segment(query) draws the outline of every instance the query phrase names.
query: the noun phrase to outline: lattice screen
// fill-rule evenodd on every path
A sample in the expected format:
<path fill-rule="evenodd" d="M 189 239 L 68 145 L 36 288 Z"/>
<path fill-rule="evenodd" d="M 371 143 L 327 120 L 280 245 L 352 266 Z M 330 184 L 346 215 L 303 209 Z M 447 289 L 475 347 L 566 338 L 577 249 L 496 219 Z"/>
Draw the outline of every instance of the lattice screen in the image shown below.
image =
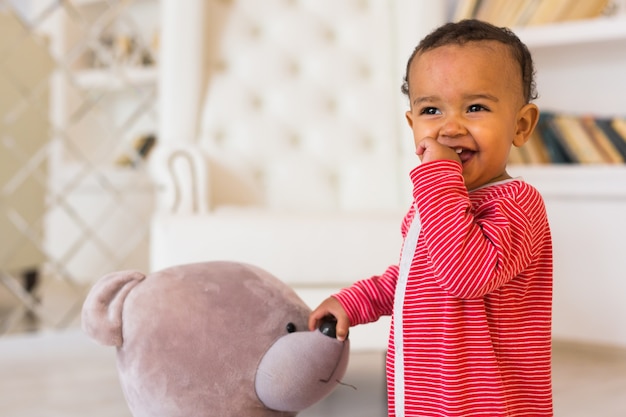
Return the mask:
<path fill-rule="evenodd" d="M 154 191 L 146 171 L 146 159 L 155 140 L 156 115 L 156 80 L 158 0 L 55 0 L 0 0 L 0 332 L 14 332 L 36 328 L 62 328 L 75 324 L 85 292 L 91 282 L 107 272 L 128 268 L 147 269 L 148 226 L 153 204 Z"/>

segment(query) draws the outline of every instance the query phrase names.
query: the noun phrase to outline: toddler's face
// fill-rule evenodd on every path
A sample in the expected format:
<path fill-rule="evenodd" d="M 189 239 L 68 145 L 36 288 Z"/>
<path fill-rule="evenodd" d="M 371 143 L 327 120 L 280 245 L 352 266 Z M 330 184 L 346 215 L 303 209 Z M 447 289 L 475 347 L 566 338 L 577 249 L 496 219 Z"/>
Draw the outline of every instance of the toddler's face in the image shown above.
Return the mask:
<path fill-rule="evenodd" d="M 525 142 L 536 120 L 525 118 L 526 110 L 537 111 L 535 106 L 524 102 L 522 91 L 520 70 L 506 46 L 496 41 L 469 42 L 463 45 L 447 45 L 416 55 L 411 65 L 408 76 L 411 107 L 406 116 L 413 133 L 416 145 L 428 136 L 436 140 L 435 146 L 441 147 L 443 158 L 460 160 L 463 166 L 463 175 L 467 189 L 471 190 L 486 184 L 507 178 L 506 165 L 510 148 L 513 143 L 519 146 Z M 528 123 L 532 123 L 530 131 L 526 133 Z M 453 153 L 443 147 L 452 148 Z"/>

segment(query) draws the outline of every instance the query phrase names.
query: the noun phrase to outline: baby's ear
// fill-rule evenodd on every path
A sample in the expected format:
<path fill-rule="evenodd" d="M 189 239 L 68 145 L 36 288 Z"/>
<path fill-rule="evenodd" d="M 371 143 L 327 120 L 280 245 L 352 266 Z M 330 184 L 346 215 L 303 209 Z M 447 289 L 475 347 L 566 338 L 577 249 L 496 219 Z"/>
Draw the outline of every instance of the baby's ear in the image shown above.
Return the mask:
<path fill-rule="evenodd" d="M 513 145 L 519 147 L 523 145 L 527 142 L 536 126 L 539 118 L 539 109 L 534 103 L 529 103 L 520 109 L 517 115 L 516 129 L 513 141 Z"/>

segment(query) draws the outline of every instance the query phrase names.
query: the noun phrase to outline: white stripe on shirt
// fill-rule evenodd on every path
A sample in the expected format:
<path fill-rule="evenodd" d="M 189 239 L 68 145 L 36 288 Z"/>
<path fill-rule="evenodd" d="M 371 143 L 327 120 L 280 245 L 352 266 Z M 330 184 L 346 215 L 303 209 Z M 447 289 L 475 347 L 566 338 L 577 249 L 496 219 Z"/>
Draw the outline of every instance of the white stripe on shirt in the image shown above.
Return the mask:
<path fill-rule="evenodd" d="M 396 417 L 404 417 L 404 361 L 403 338 L 403 308 L 408 276 L 415 253 L 419 234 L 421 229 L 421 224 L 417 208 L 404 242 L 401 255 L 398 280 L 397 282 L 394 300 L 394 347 L 395 351 L 394 372 L 394 400 Z"/>

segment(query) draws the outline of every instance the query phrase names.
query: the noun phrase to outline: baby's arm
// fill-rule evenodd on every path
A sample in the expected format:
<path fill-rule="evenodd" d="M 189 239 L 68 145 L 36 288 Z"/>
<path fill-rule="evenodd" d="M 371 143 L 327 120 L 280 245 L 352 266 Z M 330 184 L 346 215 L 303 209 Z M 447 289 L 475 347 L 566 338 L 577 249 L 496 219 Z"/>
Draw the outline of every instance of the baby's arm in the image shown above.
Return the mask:
<path fill-rule="evenodd" d="M 503 191 L 473 209 L 463 182 L 460 165 L 446 161 L 437 161 L 421 165 L 414 173 L 415 194 L 422 224 L 422 239 L 428 254 L 428 263 L 433 272 L 435 281 L 450 294 L 459 298 L 472 298 L 481 297 L 505 284 L 528 266 L 532 260 L 534 235 L 529 213 L 538 212 L 541 202 L 537 194 L 528 187 L 517 187 L 514 193 L 521 193 L 514 196 Z"/>
<path fill-rule="evenodd" d="M 338 340 L 343 340 L 347 337 L 350 326 L 376 321 L 381 315 L 392 315 L 394 295 L 398 272 L 398 267 L 394 265 L 389 267 L 383 275 L 359 281 L 348 288 L 344 289 L 323 301 L 311 314 L 309 318 L 309 329 L 312 330 L 318 327 L 325 316 L 333 316 L 337 320 L 336 331 Z"/>
<path fill-rule="evenodd" d="M 375 276 L 358 282 L 323 301 L 311 314 L 309 318 L 309 326 L 310 330 L 318 328 L 325 316 L 334 316 L 337 321 L 336 330 L 338 339 L 343 340 L 347 335 L 350 326 L 376 321 L 381 315 L 392 315 L 395 290 L 399 269 L 398 265 L 392 265 L 380 276 Z M 401 225 L 401 232 L 404 239 L 415 213 L 415 208 L 413 205 L 404 218 Z"/>

